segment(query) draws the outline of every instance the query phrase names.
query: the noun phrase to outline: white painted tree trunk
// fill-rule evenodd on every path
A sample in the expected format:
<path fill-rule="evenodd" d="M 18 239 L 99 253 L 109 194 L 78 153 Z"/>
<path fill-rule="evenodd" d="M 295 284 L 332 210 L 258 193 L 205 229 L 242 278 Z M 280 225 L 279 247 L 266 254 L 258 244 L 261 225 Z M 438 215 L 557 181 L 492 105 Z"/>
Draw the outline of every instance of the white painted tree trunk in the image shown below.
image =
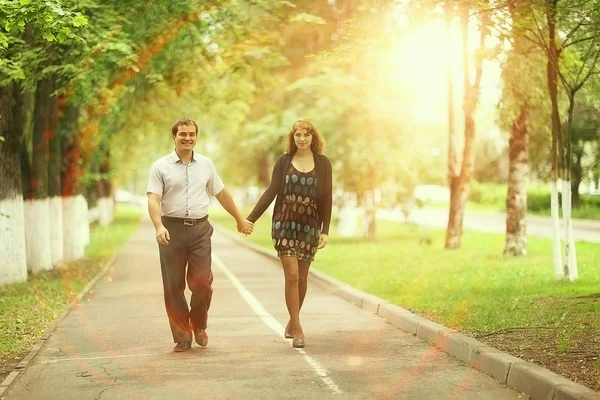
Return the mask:
<path fill-rule="evenodd" d="M 338 235 L 342 237 L 350 237 L 355 235 L 357 230 L 357 211 L 354 207 L 347 205 L 343 206 L 338 213 L 339 223 L 338 221 L 337 231 Z"/>
<path fill-rule="evenodd" d="M 75 198 L 77 199 L 78 215 L 78 224 L 80 232 L 83 238 L 83 243 L 84 249 L 90 242 L 90 225 L 88 215 L 89 211 L 87 201 L 83 195 L 79 195 Z"/>
<path fill-rule="evenodd" d="M 11 197 L 0 200 L 0 285 L 25 281 L 27 280 L 27 269 L 26 254 L 25 233 L 24 204 L 22 194 L 16 197 Z"/>
<path fill-rule="evenodd" d="M 64 261 L 66 262 L 78 260 L 84 256 L 85 242 L 86 238 L 83 235 L 83 230 L 81 226 L 82 213 L 81 212 L 82 207 L 80 207 L 81 201 L 76 195 L 62 198 L 63 210 L 63 237 Z M 83 216 L 87 222 L 87 213 Z"/>
<path fill-rule="evenodd" d="M 49 216 L 50 220 L 51 251 L 52 265 L 57 266 L 62 265 L 64 256 L 63 219 L 63 214 L 62 197 L 56 196 L 52 198 L 51 197 L 49 206 L 50 210 Z"/>
<path fill-rule="evenodd" d="M 558 279 L 564 278 L 564 272 L 562 262 L 561 246 L 560 229 L 559 212 L 558 189 L 557 182 L 553 180 L 551 188 L 551 208 L 552 230 L 553 252 L 553 257 L 555 274 Z"/>
<path fill-rule="evenodd" d="M 108 197 L 107 200 L 108 207 L 109 211 L 110 219 L 109 223 L 111 223 L 114 221 L 115 213 L 115 201 L 114 197 Z"/>
<path fill-rule="evenodd" d="M 576 259 L 576 251 L 573 231 L 572 226 L 572 205 L 571 181 L 563 181 L 563 201 L 562 203 L 565 234 L 565 258 L 564 273 L 565 277 L 571 281 L 578 279 L 578 271 Z"/>
<path fill-rule="evenodd" d="M 114 215 L 113 199 L 110 197 L 103 197 L 98 200 L 98 207 L 100 212 L 99 225 L 101 226 L 105 226 L 111 223 L 113 219 Z"/>
<path fill-rule="evenodd" d="M 35 274 L 45 271 L 51 270 L 53 266 L 52 261 L 50 230 L 49 205 L 49 198 L 39 199 L 26 200 L 24 204 L 26 241 L 27 257 L 27 267 L 29 271 Z"/>

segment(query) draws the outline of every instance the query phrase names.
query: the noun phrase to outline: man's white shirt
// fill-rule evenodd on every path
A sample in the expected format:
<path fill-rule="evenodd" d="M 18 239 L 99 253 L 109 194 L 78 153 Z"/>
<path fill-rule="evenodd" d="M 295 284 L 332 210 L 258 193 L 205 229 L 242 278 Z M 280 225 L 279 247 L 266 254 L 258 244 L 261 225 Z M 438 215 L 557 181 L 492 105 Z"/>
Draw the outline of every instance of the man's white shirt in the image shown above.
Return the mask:
<path fill-rule="evenodd" d="M 184 218 L 200 218 L 208 215 L 208 207 L 210 200 L 210 195 L 214 196 L 221 192 L 225 187 L 212 161 L 208 158 L 193 152 L 192 158 L 189 164 L 184 164 L 174 150 L 172 153 L 163 157 L 155 162 L 152 166 L 147 188 L 147 193 L 153 193 L 162 196 L 161 205 L 161 216 Z"/>

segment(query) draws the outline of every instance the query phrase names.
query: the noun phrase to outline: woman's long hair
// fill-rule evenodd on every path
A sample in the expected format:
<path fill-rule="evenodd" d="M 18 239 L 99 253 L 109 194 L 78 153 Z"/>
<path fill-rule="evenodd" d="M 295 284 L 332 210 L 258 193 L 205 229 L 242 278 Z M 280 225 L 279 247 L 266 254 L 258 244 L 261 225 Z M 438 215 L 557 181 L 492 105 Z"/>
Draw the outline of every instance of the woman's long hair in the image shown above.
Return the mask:
<path fill-rule="evenodd" d="M 294 136 L 297 130 L 301 128 L 305 129 L 312 134 L 311 149 L 314 154 L 322 154 L 325 144 L 324 140 L 314 125 L 309 121 L 305 119 L 298 119 L 293 125 L 285 141 L 285 153 L 292 155 L 297 151 L 297 147 L 294 140 Z"/>

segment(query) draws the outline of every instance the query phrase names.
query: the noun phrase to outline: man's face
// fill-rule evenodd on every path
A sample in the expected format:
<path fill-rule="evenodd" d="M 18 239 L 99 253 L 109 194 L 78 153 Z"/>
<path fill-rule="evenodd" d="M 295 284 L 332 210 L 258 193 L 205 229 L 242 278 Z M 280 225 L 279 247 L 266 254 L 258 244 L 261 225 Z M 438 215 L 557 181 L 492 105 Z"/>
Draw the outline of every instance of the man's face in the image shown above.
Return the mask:
<path fill-rule="evenodd" d="M 196 144 L 197 136 L 194 124 L 188 125 L 179 125 L 177 133 L 174 137 L 174 141 L 175 145 L 177 151 L 183 152 L 192 151 Z"/>

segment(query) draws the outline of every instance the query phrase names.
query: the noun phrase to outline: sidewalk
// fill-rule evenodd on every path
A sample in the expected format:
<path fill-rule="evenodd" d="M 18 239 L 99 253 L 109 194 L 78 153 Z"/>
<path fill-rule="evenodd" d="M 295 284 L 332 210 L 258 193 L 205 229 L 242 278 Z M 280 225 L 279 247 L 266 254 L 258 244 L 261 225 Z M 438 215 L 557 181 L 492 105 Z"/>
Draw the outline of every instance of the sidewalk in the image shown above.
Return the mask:
<path fill-rule="evenodd" d="M 504 234 L 506 231 L 506 214 L 503 212 L 491 212 L 471 211 L 466 208 L 463 225 L 465 230 Z M 420 209 L 416 208 L 412 210 L 409 219 L 412 222 L 420 226 L 445 229 L 448 221 L 448 210 L 444 208 L 437 208 L 427 207 Z M 575 240 L 577 241 L 600 242 L 600 221 L 595 220 L 577 219 L 573 219 L 573 229 Z M 527 233 L 531 236 L 536 236 L 552 238 L 552 225 L 550 217 L 531 215 L 527 215 Z M 395 221 L 405 222 L 404 216 L 401 211 L 383 210 L 378 210 L 378 217 L 383 219 Z M 563 236 L 563 225 L 561 220 L 561 236 Z"/>
<path fill-rule="evenodd" d="M 35 357 L 3 394 L 2 399 L 207 399 L 312 399 L 333 398 L 356 399 L 518 399 L 518 393 L 388 323 L 382 318 L 359 308 L 311 282 L 302 314 L 307 346 L 304 350 L 292 349 L 290 341 L 283 338 L 283 327 L 287 321 L 283 292 L 283 276 L 277 262 L 240 245 L 216 230 L 213 239 L 214 296 L 209 317 L 209 344 L 207 348 L 194 347 L 189 353 L 177 354 L 172 352 L 173 345 L 164 309 L 158 255 L 151 223 L 145 218 L 108 273 L 84 299 L 62 321 L 45 342 Z"/>

